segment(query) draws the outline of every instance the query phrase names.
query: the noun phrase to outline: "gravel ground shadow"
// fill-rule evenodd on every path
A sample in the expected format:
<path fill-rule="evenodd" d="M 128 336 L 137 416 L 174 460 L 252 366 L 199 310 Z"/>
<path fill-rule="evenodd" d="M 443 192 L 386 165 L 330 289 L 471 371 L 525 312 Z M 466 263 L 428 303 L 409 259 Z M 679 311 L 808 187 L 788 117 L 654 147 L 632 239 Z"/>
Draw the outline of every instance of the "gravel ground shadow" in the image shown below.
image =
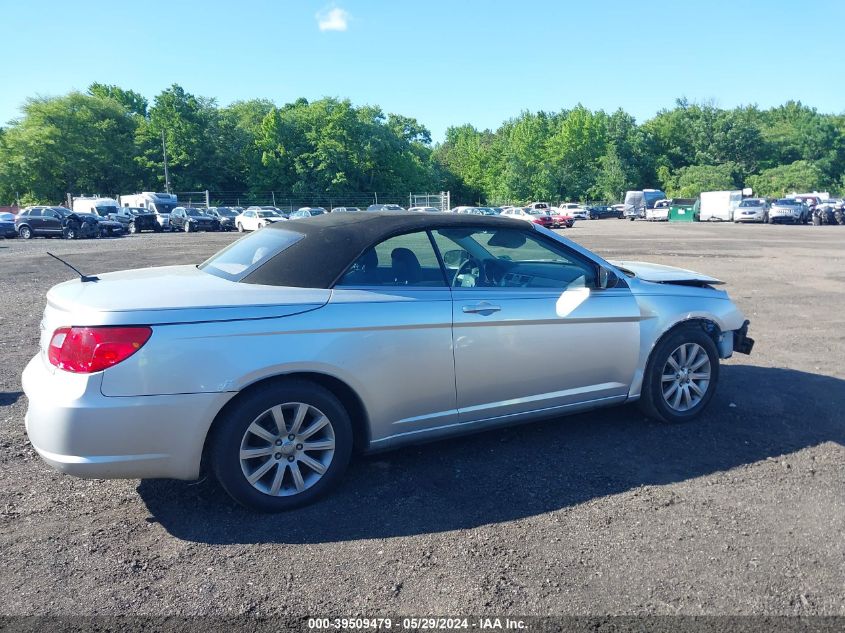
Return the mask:
<path fill-rule="evenodd" d="M 234 504 L 211 479 L 195 483 L 166 480 L 143 480 L 137 489 L 152 515 L 172 536 L 189 541 L 208 543 L 314 543 L 381 538 L 464 529 L 541 514 L 646 485 L 663 485 L 730 469 L 830 441 L 845 445 L 845 380 L 792 370 L 741 365 L 724 365 L 719 389 L 706 414 L 692 423 L 665 426 L 645 419 L 634 406 L 604 410 L 414 447 L 356 460 L 345 481 L 334 493 L 312 506 L 281 515 L 256 515 Z"/>

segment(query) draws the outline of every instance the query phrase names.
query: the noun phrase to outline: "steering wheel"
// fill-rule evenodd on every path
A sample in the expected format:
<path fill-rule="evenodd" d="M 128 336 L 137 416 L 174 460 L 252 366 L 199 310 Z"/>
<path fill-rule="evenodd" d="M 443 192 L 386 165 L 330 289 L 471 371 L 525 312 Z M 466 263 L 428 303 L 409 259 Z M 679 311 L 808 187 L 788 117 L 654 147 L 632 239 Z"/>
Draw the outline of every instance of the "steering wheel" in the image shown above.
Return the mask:
<path fill-rule="evenodd" d="M 473 265 L 477 265 L 479 269 L 479 274 L 476 280 L 483 279 L 483 264 L 474 258 L 470 257 L 461 264 L 459 266 L 453 277 L 451 285 L 454 289 L 457 285 L 459 277 L 464 273 L 465 269 L 469 269 Z"/>
<path fill-rule="evenodd" d="M 456 287 L 459 277 L 473 265 L 477 266 L 478 270 L 478 274 L 476 278 L 476 286 L 499 286 L 502 275 L 497 278 L 496 271 L 497 267 L 492 266 L 498 261 L 494 259 L 487 261 L 470 257 L 459 266 L 452 280 L 452 287 Z"/>

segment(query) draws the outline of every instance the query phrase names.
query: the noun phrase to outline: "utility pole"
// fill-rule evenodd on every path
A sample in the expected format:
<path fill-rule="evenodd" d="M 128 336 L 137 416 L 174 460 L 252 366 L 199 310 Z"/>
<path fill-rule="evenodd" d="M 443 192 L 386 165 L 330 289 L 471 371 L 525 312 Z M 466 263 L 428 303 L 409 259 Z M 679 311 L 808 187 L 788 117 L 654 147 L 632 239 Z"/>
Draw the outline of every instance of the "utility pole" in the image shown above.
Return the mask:
<path fill-rule="evenodd" d="M 165 139 L 164 130 L 162 130 L 161 135 L 162 139 L 163 155 L 164 167 L 165 183 L 165 187 L 166 193 L 170 193 L 170 183 L 167 163 L 166 144 Z"/>

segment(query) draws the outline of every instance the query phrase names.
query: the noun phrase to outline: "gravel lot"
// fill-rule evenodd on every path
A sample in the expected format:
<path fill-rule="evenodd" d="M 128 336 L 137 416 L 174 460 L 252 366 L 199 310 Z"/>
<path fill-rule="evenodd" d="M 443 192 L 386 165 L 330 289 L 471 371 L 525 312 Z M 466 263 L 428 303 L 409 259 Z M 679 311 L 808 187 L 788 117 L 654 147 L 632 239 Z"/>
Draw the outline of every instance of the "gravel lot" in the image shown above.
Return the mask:
<path fill-rule="evenodd" d="M 845 615 L 845 363 L 845 227 L 646 224 L 607 220 L 579 223 L 565 234 L 610 258 L 642 259 L 699 270 L 726 280 L 732 296 L 751 320 L 755 353 L 726 361 L 717 394 L 705 416 L 692 423 L 670 427 L 645 420 L 633 406 L 576 416 L 358 459 L 339 491 L 314 506 L 281 516 L 254 515 L 232 504 L 211 481 L 87 481 L 59 475 L 43 464 L 29 445 L 22 425 L 27 401 L 20 391 L 20 373 L 37 348 L 38 326 L 47 289 L 72 274 L 44 254 L 49 249 L 91 273 L 153 265 L 198 262 L 235 238 L 224 234 L 141 235 L 102 241 L 10 240 L 0 243 L 2 331 L 0 337 L 0 614 L 243 614 L 268 615 L 431 614 L 814 614 Z"/>

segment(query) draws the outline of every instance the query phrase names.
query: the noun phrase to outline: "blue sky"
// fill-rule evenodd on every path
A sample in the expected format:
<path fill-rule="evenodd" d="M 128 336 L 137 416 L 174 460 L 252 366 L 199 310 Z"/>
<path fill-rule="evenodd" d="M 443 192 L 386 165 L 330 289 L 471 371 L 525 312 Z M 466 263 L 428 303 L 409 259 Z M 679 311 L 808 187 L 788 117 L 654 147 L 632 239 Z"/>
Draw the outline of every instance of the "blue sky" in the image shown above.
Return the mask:
<path fill-rule="evenodd" d="M 337 96 L 417 118 L 440 140 L 448 126 L 466 123 L 490 129 L 523 110 L 559 110 L 581 103 L 592 109 L 625 109 L 642 122 L 681 96 L 726 107 L 754 103 L 766 108 L 796 98 L 825 112 L 845 112 L 845 55 L 839 34 L 845 21 L 845 3 L 841 0 L 733 0 L 638 2 L 613 0 L 569 2 L 561 0 L 339 0 L 332 2 L 305 0 L 206 0 L 202 2 L 146 0 L 141 2 L 38 0 L 27 2 L 0 0 L 2 51 L 0 58 L 0 123 L 16 117 L 26 96 L 61 94 L 97 81 L 133 89 L 152 99 L 160 90 L 176 82 L 192 93 L 216 98 L 222 106 L 243 98 L 265 97 L 280 104 L 301 97 Z"/>

